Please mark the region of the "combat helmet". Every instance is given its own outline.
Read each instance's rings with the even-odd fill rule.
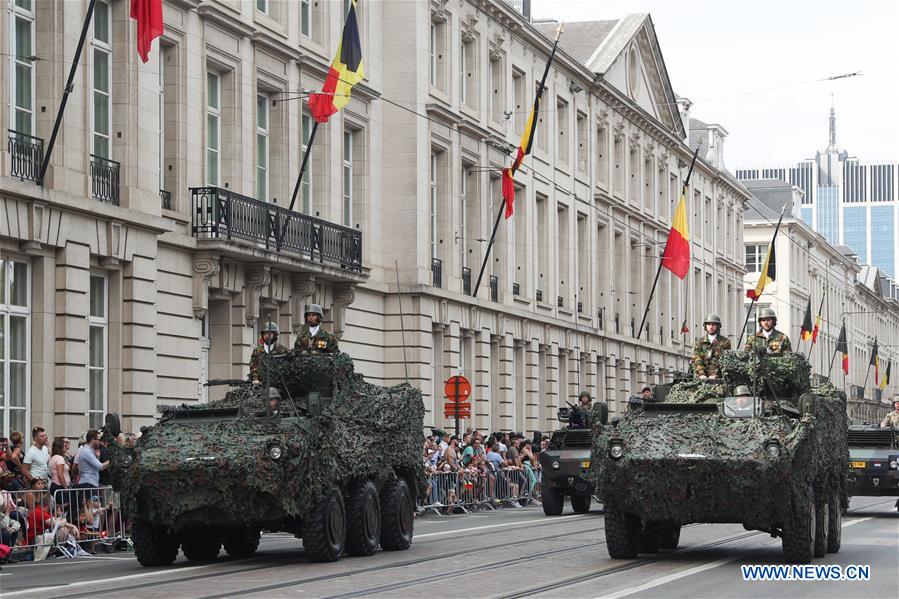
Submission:
[[[753,395],[748,386],[744,385],[738,385],[734,390],[734,397],[747,396]]]
[[[305,313],[304,312],[304,317],[307,316],[311,313],[317,314],[322,319],[324,319],[323,311],[321,306],[317,304],[311,304],[307,309]]]
[[[267,332],[272,332],[279,336],[280,332],[278,325],[272,321],[268,321],[260,330],[260,334]]]
[[[777,316],[775,310],[769,307],[770,308],[764,308],[759,312],[758,317],[758,321],[766,318],[770,318],[774,319],[776,325],[777,320]]]
[[[722,324],[721,319],[719,315],[715,313],[709,313],[703,322],[703,324],[707,324],[712,323],[720,325]]]
[[[581,398],[586,397],[592,400],[592,397],[588,390],[582,390],[578,397],[579,402]]]

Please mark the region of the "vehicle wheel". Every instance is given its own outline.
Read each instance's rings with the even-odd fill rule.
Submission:
[[[793,510],[784,526],[782,544],[784,556],[788,562],[805,564],[810,562],[814,553],[816,520],[815,520],[816,512],[813,493],[810,488],[803,497],[797,498],[793,506]]]
[[[382,489],[380,495],[381,523],[381,532],[380,545],[385,550],[405,550],[411,545],[413,534],[413,512],[414,506],[411,492],[405,480],[401,478],[387,480]]]
[[[547,487],[541,491],[541,500],[543,510],[546,516],[556,516],[561,514],[564,508],[564,502],[565,496],[561,492],[554,488]]]
[[[640,526],[639,519],[614,506],[606,505],[604,518],[605,522],[605,532],[607,548],[610,556],[614,559],[632,559],[636,557],[640,538]]]
[[[148,522],[140,520],[135,520],[132,525],[131,538],[133,544],[135,555],[141,565],[151,567],[170,565],[175,561],[178,551],[178,545],[165,530]]]
[[[346,524],[343,497],[337,489],[331,489],[318,497],[308,520],[304,523],[303,536],[303,545],[306,553],[313,562],[329,562],[338,560],[343,553],[346,540]]]
[[[840,550],[841,542],[842,514],[840,492],[834,492],[831,497],[829,511],[829,518],[826,525],[829,529],[827,545],[827,553],[836,553]]]
[[[252,527],[233,528],[223,535],[223,543],[225,551],[231,556],[248,556],[254,554],[258,547],[260,540],[260,529]]]
[[[663,549],[673,550],[678,548],[681,529],[681,525],[670,525],[661,529],[659,533],[659,547]]]
[[[222,545],[222,541],[220,537],[209,530],[201,530],[190,533],[188,537],[182,541],[181,546],[182,551],[187,559],[191,561],[212,561],[216,559],[220,551]]]
[[[589,512],[591,504],[592,498],[591,496],[579,496],[571,495],[570,498],[572,508],[575,513],[585,513]]]
[[[361,481],[351,487],[347,498],[346,515],[347,522],[346,543],[347,554],[354,556],[366,556],[374,554],[377,550],[380,542],[381,520],[380,500],[375,485],[370,481]]]
[[[826,555],[829,542],[829,505],[830,503],[825,494],[815,505],[816,510],[815,517],[815,522],[822,524],[815,527],[815,536],[813,557],[819,558]]]

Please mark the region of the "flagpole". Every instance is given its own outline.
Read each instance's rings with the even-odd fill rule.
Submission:
[[[300,169],[293,191],[291,200],[288,211],[292,212],[302,183],[303,178],[307,168],[309,158],[319,123],[317,120],[313,120],[313,123],[303,156]],[[287,216],[281,230],[277,233],[276,244],[279,251],[287,230],[290,218]]]
[[[769,250],[769,257],[774,250],[777,235],[783,219],[788,203],[785,203],[784,205],[774,232]],[[753,298],[745,318],[743,328],[737,346],[741,345],[746,326],[748,323],[752,309],[758,298]],[[767,276],[767,272],[759,274],[761,276]],[[766,267],[767,265],[767,258],[766,260]],[[775,262],[775,268],[776,266],[776,260]]]
[[[503,200],[500,204],[486,252],[472,294],[473,298],[477,296],[490,253],[494,243],[496,234],[500,220],[506,205],[506,200],[503,196]],[[556,30],[556,35],[537,93],[535,101],[539,101],[546,87],[546,82],[554,56],[558,46],[558,41],[563,29],[561,22]],[[532,115],[535,119],[537,114]],[[531,143],[533,141],[531,136]]]
[[[820,303],[818,312],[816,316],[816,323],[818,318],[819,318],[823,309],[823,307],[826,295],[826,288],[825,290]],[[807,358],[807,360],[810,360],[812,351],[815,343],[815,337],[813,334]],[[814,324],[813,326],[813,332],[814,334]]]
[[[864,397],[864,393],[866,389],[868,380],[869,379],[872,362],[878,358],[877,351],[877,339],[875,336],[875,341],[872,350],[871,359],[869,359],[868,367],[866,370],[866,375],[863,387],[863,399]]]
[[[636,336],[636,340],[641,337],[643,328],[645,324],[648,313],[654,294],[664,261],[664,252],[660,257],[659,265],[655,277],[644,311],[639,330]],[[692,174],[701,144],[700,142],[697,146],[692,157],[688,172],[683,184],[681,196],[685,198],[690,179]]]
[[[76,49],[75,54],[69,73],[66,85],[55,120],[52,132],[48,142],[47,147],[37,180],[37,185],[42,185],[47,170],[49,165],[69,95],[74,90],[74,79],[83,49],[85,41],[90,25],[93,12],[96,4],[96,0],[90,0],[80,36]]]

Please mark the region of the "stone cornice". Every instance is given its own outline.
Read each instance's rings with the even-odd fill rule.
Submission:
[[[203,21],[214,25],[223,30],[244,38],[249,37],[254,33],[254,28],[241,21],[238,12],[231,9],[227,9],[225,5],[217,3],[213,4],[204,4],[199,5],[196,9]]]

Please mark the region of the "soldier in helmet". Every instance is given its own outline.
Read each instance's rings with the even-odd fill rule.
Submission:
[[[731,343],[729,339],[720,334],[721,320],[719,314],[709,313],[704,321],[704,335],[696,339],[694,346],[693,364],[695,377],[702,380],[709,379],[717,379],[719,374],[719,362],[723,351],[731,349]]]
[[[780,356],[784,354],[792,352],[791,344],[787,335],[777,330],[776,331],[777,317],[775,311],[771,308],[764,308],[759,312],[758,321],[760,328],[756,333],[747,340],[744,350],[749,351],[762,351],[772,356]]]
[[[250,378],[253,384],[260,384],[260,378],[259,367],[261,358],[263,354],[276,355],[284,354],[288,351],[285,347],[277,342],[280,331],[278,325],[269,320],[261,329],[261,343],[255,347],[252,353],[250,361]]]
[[[572,411],[572,415],[569,421],[570,428],[588,428],[590,425],[590,416],[592,408],[592,398],[590,394],[587,390],[582,390],[579,395],[577,408]]]
[[[267,415],[271,417],[276,417],[280,415],[281,399],[281,395],[277,388],[270,386],[267,397]]]
[[[899,428],[899,397],[895,397],[893,402],[894,410],[886,415],[880,424],[880,428]]]
[[[744,385],[738,385],[734,391],[737,407],[744,408],[748,406],[752,403],[753,396],[748,386]]]
[[[295,342],[294,349],[298,351],[302,351],[314,353],[336,353],[338,350],[338,343],[336,337],[321,326],[321,321],[323,317],[323,312],[321,306],[317,304],[311,304],[304,315],[306,322],[299,333]]]

